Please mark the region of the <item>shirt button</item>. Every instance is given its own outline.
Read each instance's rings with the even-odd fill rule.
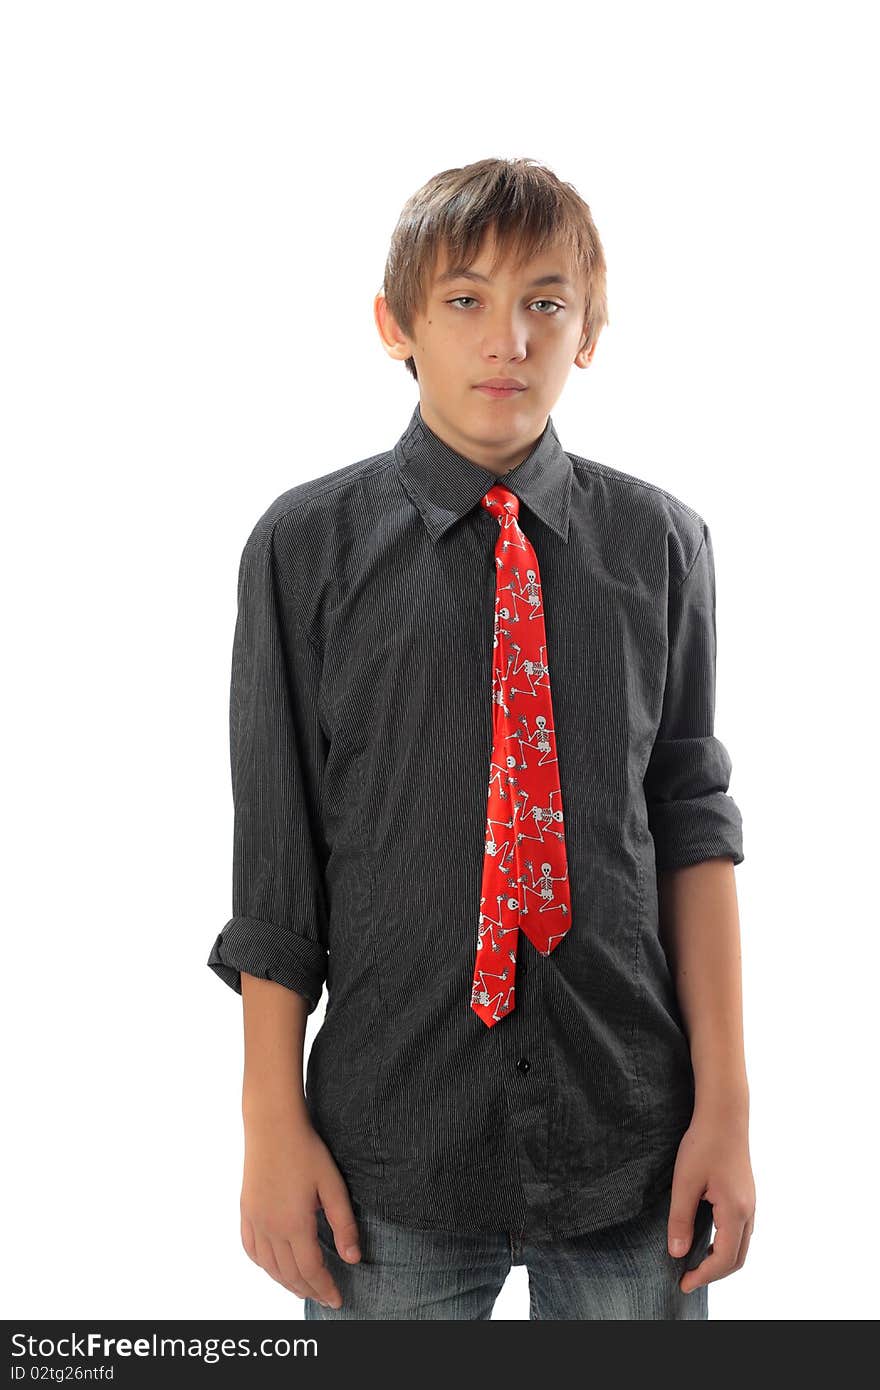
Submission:
[[[524,1073],[528,1072],[530,1068],[530,1063],[529,1059],[525,1057],[521,1057],[517,1062],[516,1065],[519,1070]]]

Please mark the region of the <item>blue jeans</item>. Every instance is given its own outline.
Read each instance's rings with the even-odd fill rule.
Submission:
[[[411,1228],[382,1220],[352,1202],[360,1233],[361,1260],[352,1266],[339,1256],[323,1209],[317,1212],[318,1236],[325,1261],[343,1298],[341,1308],[326,1308],[310,1297],[304,1300],[304,1320],[358,1319],[399,1320],[442,1319],[487,1321],[512,1265],[525,1265],[528,1269],[531,1320],[634,1319],[707,1319],[707,1285],[685,1294],[677,1287],[684,1270],[698,1265],[707,1253],[712,1231],[712,1206],[702,1199],[697,1208],[692,1246],[686,1255],[674,1259],[667,1251],[667,1224],[670,1195],[668,1191],[653,1206],[636,1217],[587,1234],[548,1243],[531,1243],[510,1232],[467,1234]]]

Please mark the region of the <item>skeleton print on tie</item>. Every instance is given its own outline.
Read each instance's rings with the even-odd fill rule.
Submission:
[[[547,955],[560,943],[571,925],[570,895],[541,585],[536,553],[518,523],[519,499],[501,484],[492,487],[481,503],[500,523],[495,552],[496,594],[493,651],[493,743],[489,776],[486,834],[471,1006],[488,1027],[511,1012],[514,1006],[515,977],[520,927],[538,951]]]

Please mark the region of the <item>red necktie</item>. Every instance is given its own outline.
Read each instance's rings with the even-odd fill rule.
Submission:
[[[500,522],[495,551],[496,590],[493,659],[493,736],[477,947],[471,1006],[489,1027],[514,1008],[514,983],[520,926],[537,950],[547,956],[565,936],[571,924],[569,885],[541,585],[536,553],[518,524],[519,498],[500,484],[493,486],[480,503]]]

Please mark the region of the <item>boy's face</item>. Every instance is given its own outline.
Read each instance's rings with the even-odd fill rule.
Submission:
[[[412,355],[418,372],[421,412],[428,426],[457,451],[502,474],[525,458],[538,438],[574,364],[585,368],[590,364],[596,344],[587,353],[584,349],[585,287],[576,280],[566,257],[551,248],[514,271],[508,258],[489,281],[494,242],[490,232],[468,270],[451,277],[445,248],[440,255],[427,291],[426,308],[415,320],[412,339],[403,334],[379,293],[374,304],[376,322],[388,353],[401,361]],[[494,397],[479,385],[492,378],[513,378],[525,389]]]

